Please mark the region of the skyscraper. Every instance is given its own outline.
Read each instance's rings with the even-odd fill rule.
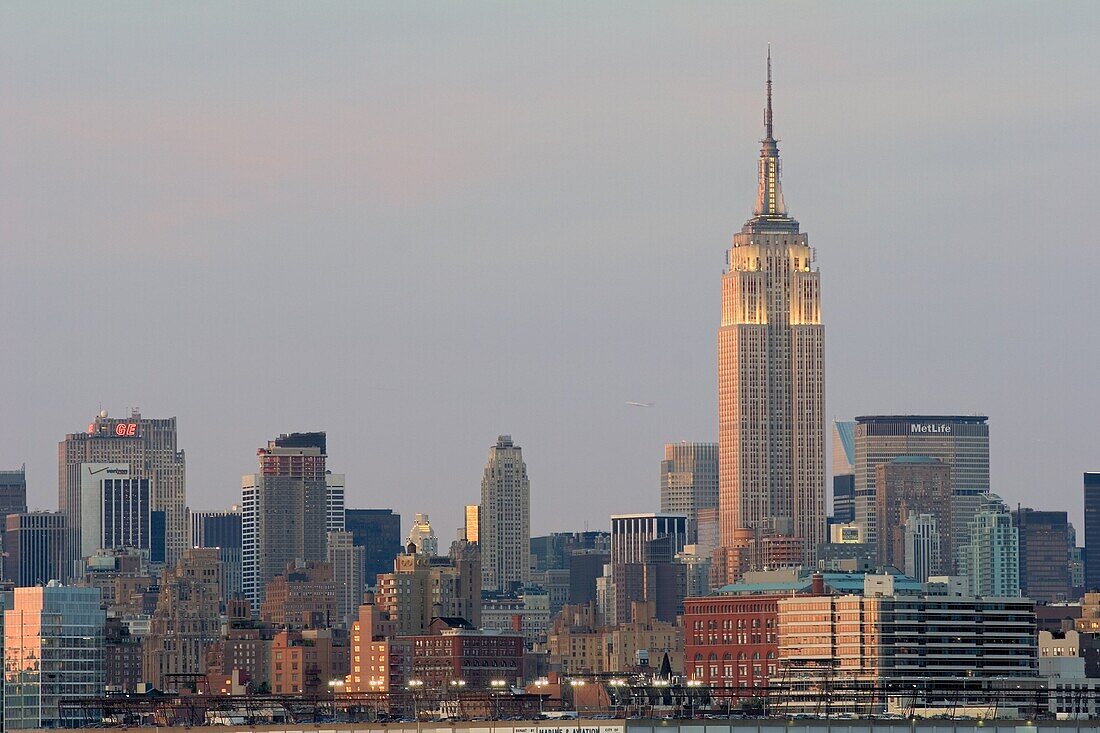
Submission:
[[[401,516],[388,509],[346,509],[345,520],[346,531],[352,533],[354,545],[363,547],[365,551],[365,562],[364,579],[367,586],[373,587],[376,583],[378,574],[390,572],[393,568],[394,558],[402,552],[401,525]]]
[[[811,561],[825,530],[824,485],[824,369],[819,274],[813,264],[815,255],[797,221],[788,215],[780,185],[780,157],[773,129],[771,63],[769,51],[764,138],[759,161],[759,190],[754,214],[734,236],[722,282],[722,315],[718,338],[719,437],[721,545],[731,550],[766,535],[790,538],[801,545],[802,557]]]
[[[482,569],[482,590],[488,592],[504,592],[514,585],[525,586],[528,580],[530,560],[530,487],[521,447],[514,444],[510,435],[500,435],[495,445],[490,447],[481,487],[481,502],[479,535]]]
[[[1069,599],[1071,589],[1068,564],[1069,550],[1069,527],[1067,511],[1044,511],[1023,507],[1012,512],[1014,523],[1018,530],[1020,585],[1021,593],[1039,603],[1063,602]]]
[[[1019,576],[1019,545],[1018,532],[1008,508],[996,494],[986,494],[972,520],[968,523],[967,542],[960,545],[957,555],[958,563],[958,574],[968,578],[970,596],[1015,597],[1020,595]]]
[[[1085,558],[1085,591],[1100,590],[1100,472],[1086,472],[1084,476],[1084,536]]]
[[[150,479],[131,477],[128,464],[114,463],[85,463],[81,469],[81,522],[80,533],[81,543],[79,560],[89,557],[98,549],[134,548],[148,551],[151,547],[151,505]]]
[[[26,479],[25,466],[17,471],[0,471],[0,550],[5,550],[3,537],[6,526],[5,519],[8,514],[23,514],[27,512],[26,491]]]
[[[82,481],[81,466],[87,463],[128,463],[130,478],[149,480],[151,511],[163,511],[165,518],[165,550],[167,563],[172,564],[178,560],[189,541],[185,501],[185,454],[177,446],[176,418],[157,419],[145,418],[135,409],[129,418],[110,418],[105,410],[93,419],[86,432],[70,434],[59,444],[59,509],[66,517],[76,536],[76,542],[70,546],[70,562],[75,565],[82,545],[80,537],[82,505],[81,494]]]
[[[939,529],[944,536],[963,537],[967,535],[969,522],[982,504],[982,497],[989,492],[989,429],[986,416],[932,415],[857,416],[854,436],[855,520],[864,528],[864,542],[874,544],[878,542],[876,522],[876,467],[901,456],[925,456],[937,459],[950,466],[953,516],[952,527],[945,527],[942,517]]]
[[[255,610],[260,607],[266,584],[295,562],[324,562],[326,558],[326,536],[333,512],[329,502],[326,443],[325,432],[283,434],[258,451],[260,472],[242,477],[242,541],[243,591]]]
[[[346,628],[350,628],[352,621],[358,616],[358,608],[363,600],[365,586],[363,574],[365,565],[365,552],[363,547],[354,545],[353,535],[348,532],[329,532],[327,539],[327,562],[331,565],[336,596],[337,616],[337,623]]]
[[[67,561],[71,554],[69,549],[73,539],[73,532],[68,528],[66,518],[62,513],[36,511],[27,513],[11,514],[5,518],[6,525],[4,538],[3,577],[17,586],[33,586],[47,583],[52,580],[61,580],[71,572]]]
[[[687,515],[690,523],[689,532],[694,538],[700,510],[716,508],[718,504],[719,483],[718,478],[718,443],[699,443],[681,442],[665,444],[660,470],[660,509],[662,513],[675,513]]]
[[[0,471],[0,519],[8,514],[15,513],[24,513],[28,510],[26,497],[27,491],[25,467],[17,471],[10,471],[6,470]]]

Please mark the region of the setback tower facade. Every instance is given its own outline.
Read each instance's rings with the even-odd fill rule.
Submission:
[[[694,538],[700,510],[717,508],[719,487],[718,474],[718,445],[713,443],[681,442],[665,444],[664,449],[664,458],[660,466],[661,493],[660,497],[661,513],[685,514],[690,520],[689,534]]]
[[[726,561],[727,576],[752,568],[761,553],[744,551],[764,541],[782,538],[809,563],[825,533],[824,387],[823,328],[821,319],[819,274],[814,265],[815,254],[797,221],[788,215],[780,184],[780,158],[773,128],[771,66],[769,51],[764,138],[759,161],[759,187],[754,216],[734,235],[722,281],[722,315],[718,334],[719,490],[720,540],[724,551],[737,553],[741,561]]]
[[[530,486],[521,447],[515,444],[510,435],[501,435],[494,446],[490,447],[481,487],[479,536],[482,564],[482,590],[493,592],[504,592],[517,585],[522,588],[529,581],[530,563]]]
[[[65,515],[76,541],[70,545],[70,563],[75,570],[82,558],[78,557],[82,544],[82,481],[88,482],[82,474],[82,464],[93,463],[128,464],[129,478],[148,480],[150,508],[154,512],[164,512],[165,559],[170,566],[179,559],[189,540],[185,495],[185,453],[177,447],[176,417],[161,419],[143,418],[139,411],[134,410],[128,418],[112,418],[104,410],[89,424],[86,432],[70,434],[59,444],[59,510]]]
[[[343,531],[343,476],[339,475],[339,528],[333,528],[334,498],[328,484],[333,475],[327,472],[326,434],[321,432],[283,434],[258,451],[259,473],[242,476],[242,587],[244,595],[252,602],[253,609],[258,609],[263,599],[266,584],[295,562],[325,562],[327,555],[327,531]]]

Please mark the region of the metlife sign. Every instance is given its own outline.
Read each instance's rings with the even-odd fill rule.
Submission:
[[[926,424],[910,423],[910,434],[948,434],[952,433],[952,426],[948,424]]]

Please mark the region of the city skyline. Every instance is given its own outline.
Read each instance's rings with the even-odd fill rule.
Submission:
[[[225,509],[263,440],[286,431],[325,430],[347,485],[348,507],[393,507],[406,519],[428,510],[447,538],[477,494],[485,445],[501,432],[514,434],[537,481],[532,497],[532,533],[605,526],[612,512],[657,510],[661,448],[666,442],[716,440],[713,340],[718,297],[713,283],[730,235],[750,212],[760,125],[759,79],[766,40],[773,40],[789,203],[821,249],[829,419],[868,414],[989,414],[992,489],[1008,502],[1066,511],[1081,529],[1080,473],[1100,468],[1086,442],[1098,404],[1086,369],[1098,352],[1085,302],[1098,255],[1085,213],[1096,193],[1097,72],[1086,53],[1098,22],[1086,4],[1061,6],[1057,12],[1008,3],[993,22],[975,7],[826,12],[818,8],[648,8],[632,15],[593,11],[584,31],[569,10],[513,9],[493,18],[475,10],[447,9],[446,24],[424,10],[390,8],[373,14],[338,4],[305,18],[205,6],[206,14],[153,7],[124,20],[75,11],[66,19],[28,8],[2,10],[1,150],[10,164],[0,196],[0,285],[12,300],[0,334],[7,345],[7,414],[22,416],[0,425],[0,470],[26,465],[31,509],[55,504],[57,442],[80,429],[100,410],[178,418],[180,448],[187,452],[187,502],[194,509]],[[323,364],[267,346],[264,326],[275,318],[306,330],[330,352]],[[285,44],[305,40],[312,64],[287,63]],[[288,377],[308,368],[319,377],[303,384]]]

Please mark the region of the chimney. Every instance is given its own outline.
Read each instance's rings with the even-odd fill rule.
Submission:
[[[821,572],[816,572],[812,574],[811,583],[811,595],[816,596],[821,596],[825,595],[825,589],[823,575]]]
[[[519,614],[514,614],[512,617],[512,630],[518,633],[522,633],[522,616]]]

